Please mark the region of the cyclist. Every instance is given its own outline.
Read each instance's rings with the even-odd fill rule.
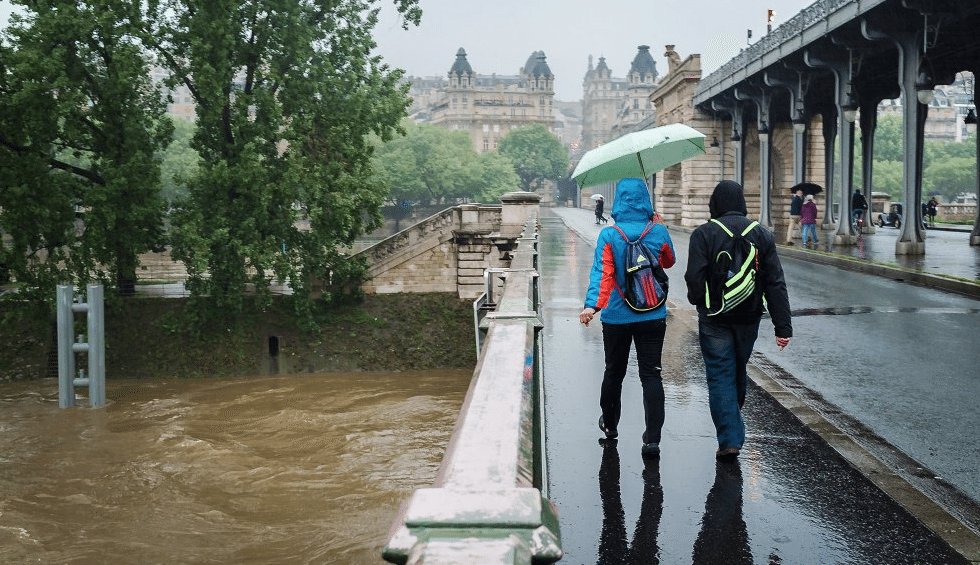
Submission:
[[[867,201],[865,197],[859,189],[855,189],[852,199],[851,207],[852,211],[852,223],[857,225],[862,218],[863,218],[868,207]]]

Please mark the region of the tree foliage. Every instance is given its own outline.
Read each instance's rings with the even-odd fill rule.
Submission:
[[[172,141],[163,154],[161,166],[162,197],[169,205],[177,201],[187,200],[188,194],[187,182],[196,176],[199,164],[200,156],[192,147],[192,142],[196,127],[193,121],[178,118],[173,120],[174,126],[174,135]]]
[[[447,203],[461,201],[497,202],[502,194],[517,189],[519,181],[512,164],[507,158],[495,153],[480,154],[473,148],[471,138],[466,132],[449,130],[428,124],[415,124],[407,121],[403,126],[406,133],[379,145],[374,157],[374,167],[381,182],[390,187],[389,198],[399,203]]]
[[[378,210],[386,191],[371,175],[369,133],[389,140],[409,104],[405,87],[398,86],[400,71],[391,70],[371,51],[375,45],[370,34],[377,21],[377,10],[358,0],[284,2],[280,0],[175,0],[149,3],[147,38],[160,62],[171,72],[171,85],[186,85],[196,105],[197,127],[192,146],[200,156],[199,170],[187,185],[188,197],[179,202],[173,216],[172,255],[186,264],[190,278],[188,286],[196,296],[209,296],[218,305],[235,309],[247,287],[266,292],[274,280],[288,283],[300,298],[309,296],[312,282],[348,270],[342,249],[379,220]],[[407,22],[418,23],[420,12],[414,0],[396,0],[396,6]]]
[[[554,135],[544,125],[535,124],[510,130],[498,143],[498,152],[510,158],[520,179],[524,191],[533,191],[541,187],[544,179],[556,181],[566,175],[569,164],[568,151]]]
[[[963,142],[925,140],[923,151],[923,195],[940,194],[946,202],[963,192],[975,193],[977,180],[976,165],[977,154],[975,133]],[[874,159],[874,189],[891,195],[893,199],[904,200],[903,171],[904,152],[903,139],[903,121],[900,116],[888,115],[879,118],[875,136]]]
[[[0,224],[12,240],[3,260],[26,291],[50,300],[55,283],[98,280],[131,292],[135,280],[138,254],[162,245],[162,202],[159,195],[160,179],[159,151],[168,143],[172,128],[160,92],[152,87],[145,54],[137,38],[142,22],[138,4],[113,0],[52,0],[45,2],[17,2],[26,13],[13,16],[0,55]]]

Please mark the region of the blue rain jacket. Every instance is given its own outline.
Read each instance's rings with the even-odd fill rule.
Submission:
[[[635,313],[624,301],[622,288],[626,285],[623,272],[626,241],[616,227],[608,226],[599,233],[584,306],[601,312],[601,322],[613,324],[623,324],[665,318],[667,311],[666,302],[660,308],[644,313]],[[637,178],[628,178],[618,181],[611,215],[617,225],[629,239],[634,240],[642,233],[653,215],[653,207],[644,181]],[[665,270],[674,265],[675,257],[671,239],[665,226],[655,223],[644,237],[644,241],[651,249],[659,251],[658,261]]]

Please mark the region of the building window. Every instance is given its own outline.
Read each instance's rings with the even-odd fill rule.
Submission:
[[[495,124],[494,123],[493,128],[494,133],[499,133],[500,129],[500,128],[499,124]]]
[[[483,131],[484,133],[488,133],[489,131],[489,124],[483,124]]]

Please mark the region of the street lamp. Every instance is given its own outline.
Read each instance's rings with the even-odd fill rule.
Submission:
[[[801,116],[792,120],[793,128],[794,133],[800,134],[805,133],[807,123],[805,119]]]
[[[846,96],[846,102],[842,105],[843,117],[847,122],[852,123],[856,121],[858,110],[858,105],[852,90]]]
[[[930,70],[931,64],[927,56],[923,56],[920,66],[918,75],[914,86],[919,103],[926,105],[930,104],[934,98],[935,80]]]

